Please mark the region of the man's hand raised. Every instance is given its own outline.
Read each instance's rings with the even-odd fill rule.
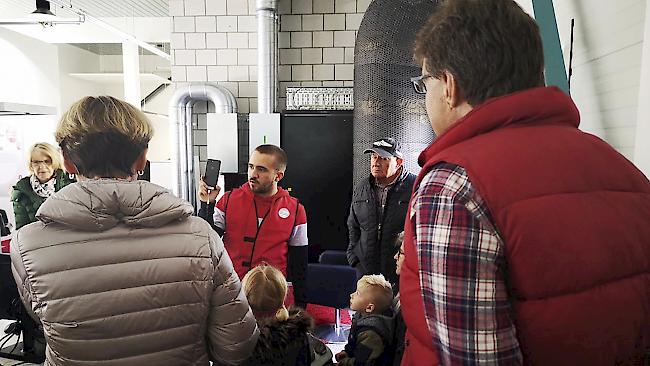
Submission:
[[[198,193],[200,201],[210,203],[216,202],[216,198],[220,192],[221,188],[218,186],[216,186],[212,189],[204,182],[202,177],[199,183],[199,188]]]

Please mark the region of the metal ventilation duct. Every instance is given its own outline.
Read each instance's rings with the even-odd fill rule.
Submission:
[[[170,133],[172,145],[172,156],[171,160],[173,172],[173,193],[179,197],[188,201],[194,205],[196,201],[196,191],[197,183],[194,179],[193,138],[193,131],[191,126],[193,106],[196,101],[209,101],[214,104],[216,113],[237,113],[236,99],[230,91],[220,86],[210,83],[196,83],[178,87],[170,100],[169,107],[169,115]]]
[[[374,0],[368,7],[358,31],[355,48],[354,89],[354,180],[355,184],[368,175],[369,157],[361,153],[380,137],[393,137],[402,143],[406,167],[414,173],[418,173],[417,156],[435,137],[426,114],[424,96],[415,93],[411,84],[409,78],[421,74],[420,67],[413,62],[413,48],[415,35],[435,8],[437,2],[430,0]]]
[[[274,113],[277,106],[277,55],[278,51],[277,42],[277,0],[256,0],[257,17],[258,27],[258,83],[257,87],[258,95],[258,113]]]

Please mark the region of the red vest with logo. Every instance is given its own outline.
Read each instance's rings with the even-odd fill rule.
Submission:
[[[463,166],[476,190],[485,201],[505,246],[508,272],[503,274],[506,279],[515,313],[514,321],[525,364],[534,365],[612,365],[639,357],[650,345],[650,182],[634,165],[598,138],[578,130],[579,114],[570,97],[555,88],[537,88],[490,100],[476,108],[442,135],[420,155],[420,164],[424,165],[415,185],[415,191],[423,177],[440,161]],[[425,320],[418,271],[414,224],[409,212],[406,223],[405,244],[406,259],[401,271],[400,290],[402,310],[408,331],[403,365],[435,364],[438,352]]]
[[[254,203],[254,195],[247,182],[239,188],[233,190],[225,197],[226,202],[225,217],[225,230],[223,241],[237,273],[241,279],[250,269],[263,262],[267,263],[279,269],[287,277],[287,262],[288,242],[293,231],[299,202],[296,198],[291,197],[287,191],[278,186],[278,192],[274,195],[270,209],[258,227],[258,218]]]

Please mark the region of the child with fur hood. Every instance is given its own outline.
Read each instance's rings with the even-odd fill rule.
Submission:
[[[300,308],[292,308],[288,310],[284,305],[285,298],[287,293],[287,283],[282,273],[277,269],[269,265],[263,264],[252,269],[243,278],[242,285],[250,306],[256,318],[260,332],[259,340],[253,354],[244,365],[306,366],[312,363],[312,352],[309,342],[309,332],[313,326],[312,318]]]

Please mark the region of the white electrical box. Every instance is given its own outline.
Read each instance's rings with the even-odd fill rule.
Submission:
[[[238,173],[238,142],[237,119],[237,113],[220,114],[214,113],[207,113],[207,158],[221,160],[221,173]]]
[[[257,146],[264,144],[272,144],[280,147],[280,114],[276,113],[271,114],[251,113],[249,116],[249,153],[252,153]]]
[[[173,174],[175,174],[172,168],[171,161],[150,161],[150,182],[171,190],[173,185]]]

